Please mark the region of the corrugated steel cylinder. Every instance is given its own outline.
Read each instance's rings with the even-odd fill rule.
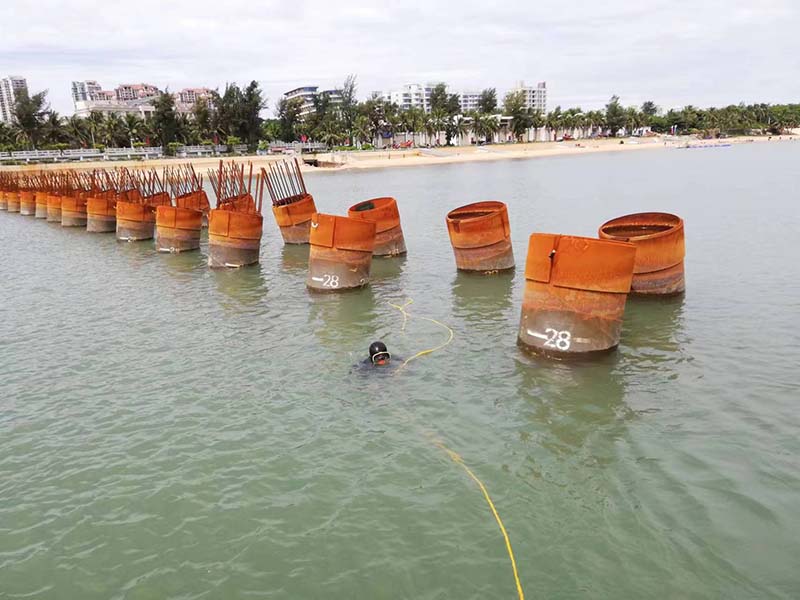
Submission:
[[[47,222],[55,222],[60,224],[61,220],[61,205],[62,197],[52,193],[48,195],[47,202]]]
[[[610,350],[618,346],[627,296],[631,286],[636,249],[632,243],[554,234],[535,233],[530,236],[525,272],[525,284],[518,338],[520,344],[531,351],[548,356],[577,356]]]
[[[263,216],[256,211],[255,203],[251,195],[248,194],[236,200],[223,204],[222,208],[212,209],[209,214],[209,252],[208,263],[211,268],[234,267],[241,267],[259,262],[260,248],[263,226]]]
[[[85,192],[76,192],[62,198],[61,226],[65,227],[83,227],[87,226],[86,196]]]
[[[109,233],[116,231],[116,210],[117,196],[114,194],[107,194],[104,196],[89,196],[87,199],[86,211],[87,209],[87,232]]]
[[[460,207],[449,212],[446,220],[451,243],[454,251],[457,268],[462,270],[488,272],[498,271],[512,268],[515,266],[510,236],[510,227],[506,204],[496,201],[483,201]]]
[[[680,294],[685,291],[684,259],[685,255],[684,224],[680,217],[667,213],[650,212],[627,215],[606,222],[599,229],[600,238],[632,242],[637,249],[631,293],[642,295],[671,295]]]
[[[19,211],[21,215],[31,216],[35,215],[36,209],[34,191],[26,191],[19,192]]]
[[[160,252],[181,252],[199,249],[203,214],[201,210],[174,206],[158,206],[156,210],[156,249]]]
[[[20,201],[19,192],[15,192],[6,192],[7,212],[20,212]]]
[[[280,230],[283,239],[286,244],[309,244],[311,217],[317,212],[312,194],[304,194],[299,196],[294,200],[285,204],[273,205],[272,209],[275,220]]]
[[[40,219],[47,219],[47,209],[48,193],[43,191],[37,191],[35,194],[35,218]]]
[[[376,227],[374,222],[346,217],[315,213],[311,222],[310,243],[307,288],[317,291],[338,291],[363,287],[369,283],[372,259],[375,243]]]
[[[396,200],[390,197],[382,197],[360,202],[349,208],[347,215],[351,218],[374,222],[376,226],[375,245],[373,256],[397,256],[407,253]]]

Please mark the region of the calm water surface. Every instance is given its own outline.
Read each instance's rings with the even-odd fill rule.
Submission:
[[[393,194],[400,205],[409,253],[407,259],[374,261],[371,287],[345,295],[311,296],[304,287],[308,248],[284,248],[268,215],[259,267],[214,273],[205,266],[205,252],[163,257],[149,243],[119,244],[112,237],[67,229],[0,211],[0,598],[70,599],[311,598],[514,598],[516,593],[502,536],[478,488],[436,443],[456,450],[487,486],[508,529],[528,598],[800,598],[800,389],[799,142],[315,175],[306,178],[320,210],[340,213],[357,200]],[[629,302],[619,351],[592,362],[573,364],[533,360],[515,347],[527,237],[532,230],[592,235],[607,218],[642,210],[674,211],[686,219],[688,292],[682,300]],[[518,269],[511,275],[484,277],[457,274],[444,224],[447,209],[484,198],[508,202]],[[456,337],[448,348],[419,359],[395,377],[363,375],[351,369],[378,337],[406,357],[444,341],[445,330],[412,315],[431,317],[452,326]],[[409,323],[389,305],[413,299]]]

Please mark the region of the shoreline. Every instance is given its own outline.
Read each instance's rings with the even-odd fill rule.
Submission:
[[[376,151],[350,151],[305,155],[304,159],[321,161],[325,166],[300,165],[303,173],[315,173],[407,167],[540,158],[558,156],[575,156],[599,153],[695,148],[727,147],[740,144],[794,141],[800,137],[788,136],[747,136],[708,140],[701,140],[689,136],[683,137],[658,136],[650,138],[593,139],[558,142],[534,142],[477,146],[464,146]],[[21,165],[1,165],[0,171],[88,170],[104,168],[122,167],[131,168],[157,168],[171,165],[191,163],[200,175],[219,164],[220,159],[240,163],[252,163],[255,169],[289,157],[288,155],[271,155],[265,156],[170,158],[143,160],[99,161]]]

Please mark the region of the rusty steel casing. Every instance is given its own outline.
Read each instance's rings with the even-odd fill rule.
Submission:
[[[614,349],[619,342],[627,296],[631,286],[636,249],[635,245],[625,242],[555,234],[535,233],[530,236],[525,272],[525,283],[518,337],[520,345],[536,353],[548,356],[583,356]]]
[[[5,210],[6,212],[8,208],[7,199],[7,194],[9,193],[2,190],[0,190],[0,210]]]
[[[395,199],[390,197],[380,197],[357,203],[348,210],[348,217],[374,222],[376,226],[375,246],[373,256],[398,256],[407,253],[398,207]]]
[[[47,200],[47,222],[55,222],[60,224],[61,220],[61,209],[62,197],[55,194],[49,194]]]
[[[263,226],[263,216],[255,212],[238,212],[224,209],[210,209],[209,218],[209,252],[208,263],[211,268],[231,267],[235,268],[258,263],[260,255],[260,248]]]
[[[19,192],[6,192],[6,210],[9,212],[20,212],[20,196]]]
[[[449,212],[446,220],[449,234],[455,257],[457,268],[461,270],[491,272],[509,269],[515,266],[510,236],[510,227],[506,204],[496,201],[484,201],[463,206]]]
[[[315,213],[311,221],[309,261],[308,267],[307,288],[316,291],[339,291],[363,287],[369,283],[372,259],[375,242],[375,222],[347,217]]]
[[[199,249],[202,225],[202,211],[197,209],[173,206],[157,206],[156,211],[156,249],[160,252],[170,252],[174,253]]]
[[[64,227],[85,227],[87,224],[86,197],[84,193],[62,197],[62,202],[61,225]]]
[[[116,197],[89,196],[86,203],[87,219],[87,232],[110,233],[116,231]]]
[[[47,209],[48,193],[40,191],[35,193],[35,219],[47,219]]]
[[[35,197],[34,192],[30,191],[23,191],[19,193],[19,211],[21,215],[31,216],[35,215],[36,210]]]
[[[154,235],[155,219],[155,207],[143,204],[129,202],[120,200],[116,204],[116,240],[133,242],[152,239]]]
[[[285,204],[272,207],[273,214],[282,236],[285,244],[309,244],[310,225],[313,214],[317,213],[313,197],[309,194],[304,194],[295,197]]]
[[[176,197],[175,206],[182,208],[189,208],[201,211],[201,228],[208,228],[208,216],[211,208],[205,190],[200,190]]]
[[[684,261],[685,253],[684,224],[680,217],[667,213],[650,212],[632,214],[613,219],[603,224],[599,230],[599,236],[603,239],[611,239],[633,243],[637,248],[631,292],[638,295],[674,295],[683,293],[685,289]]]

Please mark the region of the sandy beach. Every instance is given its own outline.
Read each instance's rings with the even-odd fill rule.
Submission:
[[[716,147],[747,143],[773,143],[800,139],[792,136],[768,137],[740,137],[715,140],[700,140],[690,137],[655,136],[650,138],[624,139],[593,139],[556,142],[517,143],[481,146],[465,146],[374,151],[346,152],[334,152],[302,156],[306,160],[318,161],[321,166],[302,165],[303,172],[329,172],[345,170],[392,168],[517,159],[528,159],[558,156],[574,156],[604,152],[628,152],[691,148]],[[191,163],[200,174],[219,164],[220,157],[187,158],[164,158],[145,160],[101,161],[0,166],[0,170],[28,170],[32,171],[68,169],[85,170],[115,167],[140,168],[162,167],[178,163]],[[225,161],[252,162],[255,169],[286,157],[282,155],[258,156],[224,157]]]

